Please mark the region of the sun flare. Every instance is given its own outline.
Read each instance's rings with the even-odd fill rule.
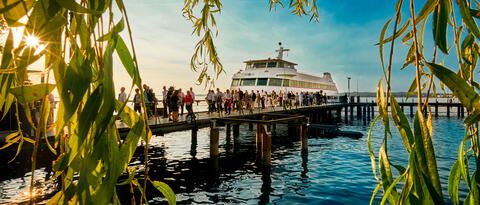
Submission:
[[[27,46],[32,47],[38,47],[40,44],[40,39],[39,41],[38,37],[31,35],[25,37],[25,42]]]

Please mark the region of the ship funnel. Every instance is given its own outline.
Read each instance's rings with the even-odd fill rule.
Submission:
[[[329,72],[325,72],[324,74],[323,72],[323,78],[330,81],[334,81],[333,80],[330,73]]]

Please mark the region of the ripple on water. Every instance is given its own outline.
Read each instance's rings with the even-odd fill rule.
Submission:
[[[191,131],[172,133],[152,138],[150,156],[151,179],[165,181],[175,190],[179,204],[348,204],[368,204],[376,183],[372,173],[366,138],[368,126],[345,126],[341,129],[362,132],[366,136],[358,140],[346,138],[325,139],[311,136],[308,141],[308,152],[301,152],[301,143],[293,141],[286,136],[277,136],[273,138],[272,167],[261,166],[255,153],[255,132],[242,125],[241,134],[236,144],[226,138],[224,128],[220,129],[220,156],[217,161],[209,158],[209,129],[202,129],[198,131],[197,144],[191,145]],[[441,118],[433,121],[434,132],[433,140],[437,155],[437,163],[441,178],[444,195],[448,195],[447,188],[448,173],[455,160],[459,142],[464,137],[462,120],[451,118]],[[0,182],[0,203],[13,203],[29,200],[24,193],[29,184],[28,173],[22,178],[13,178]],[[392,127],[393,138],[389,138],[389,156],[393,163],[406,165],[407,154],[397,131]],[[56,187],[45,180],[46,168],[40,168],[36,172],[39,194],[48,195]],[[379,125],[373,128],[372,143],[376,154],[383,137],[383,127]],[[141,152],[136,154],[130,166],[138,166],[137,172],[142,173],[143,156]],[[165,199],[159,196],[158,192],[151,191],[151,204],[165,203]],[[286,128],[277,125],[278,133],[286,133]]]

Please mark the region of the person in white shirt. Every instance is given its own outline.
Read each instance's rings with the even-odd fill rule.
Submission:
[[[125,103],[127,100],[127,96],[125,92],[125,87],[121,87],[120,92],[118,96],[118,101],[122,102],[120,103]]]

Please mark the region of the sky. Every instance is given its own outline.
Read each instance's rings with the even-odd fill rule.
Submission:
[[[223,0],[223,11],[216,17],[219,33],[214,41],[225,70],[217,79],[215,85],[223,90],[230,86],[232,75],[244,66],[243,61],[251,59],[259,59],[277,56],[275,51],[280,41],[287,48],[291,50],[284,59],[298,63],[298,71],[320,76],[325,72],[331,73],[340,92],[347,92],[347,77],[351,77],[351,91],[361,91],[374,92],[382,75],[382,71],[377,44],[383,24],[394,15],[394,1],[376,0],[321,0],[317,1],[320,17],[319,23],[310,22],[308,16],[300,17],[294,16],[288,8],[280,8],[269,11],[267,0]],[[191,87],[198,93],[204,93],[204,85],[196,85],[197,74],[190,69],[190,60],[195,45],[199,38],[192,34],[192,24],[182,16],[183,0],[126,0],[125,2],[133,32],[134,41],[139,63],[140,71],[143,82],[149,85],[159,94],[162,86],[173,86],[185,89]],[[400,72],[400,67],[403,63],[405,49],[400,49],[399,57],[394,58],[393,91],[407,91],[413,78],[413,69],[407,69]],[[130,81],[117,59],[114,73],[116,87],[130,87]]]

